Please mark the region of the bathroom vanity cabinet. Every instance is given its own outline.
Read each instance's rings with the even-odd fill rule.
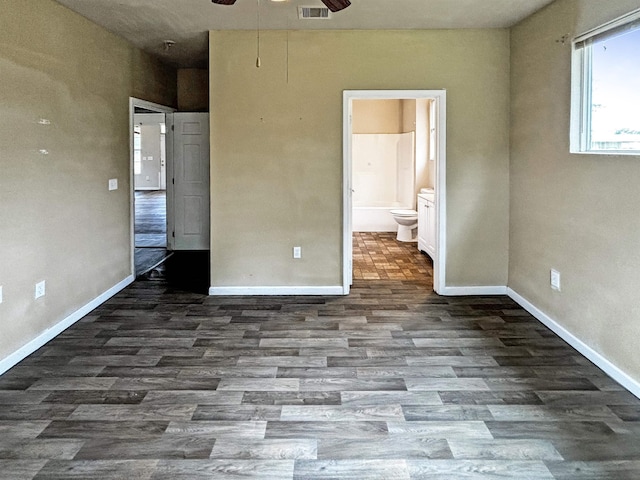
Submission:
[[[433,260],[435,256],[436,234],[436,222],[435,199],[435,194],[431,193],[419,194],[417,199],[418,209],[418,250],[426,252]]]

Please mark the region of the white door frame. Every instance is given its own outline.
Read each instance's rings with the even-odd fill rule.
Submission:
[[[129,147],[130,159],[129,163],[130,191],[130,236],[131,240],[130,245],[130,262],[131,274],[135,276],[135,193],[134,170],[134,138],[133,131],[135,122],[134,119],[135,108],[137,107],[159,113],[173,113],[177,110],[173,108],[133,97],[129,97],[129,134],[130,138]],[[171,160],[168,147],[166,150],[166,166],[169,167]],[[169,217],[169,200],[167,197],[167,217]],[[167,190],[167,196],[170,191]]]
[[[434,289],[436,293],[441,294],[445,293],[446,261],[446,90],[344,90],[343,95],[343,294],[349,294],[352,278],[352,260],[353,256],[352,233],[352,130],[353,100],[426,99],[434,99],[436,103],[436,118],[437,148],[435,189],[436,203],[436,257],[433,261],[434,267]]]

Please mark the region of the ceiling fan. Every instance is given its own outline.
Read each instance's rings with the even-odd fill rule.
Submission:
[[[336,12],[345,9],[352,3],[348,0],[321,0],[328,9],[332,12]],[[226,5],[233,5],[236,0],[212,0],[213,4]]]

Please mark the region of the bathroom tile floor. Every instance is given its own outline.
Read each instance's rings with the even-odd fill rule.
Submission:
[[[396,232],[353,232],[353,280],[412,280],[428,282],[432,285],[433,269],[431,260],[429,256],[418,251],[417,243],[403,242],[396,241]]]
[[[627,480],[640,478],[640,402],[507,297],[440,297],[431,290],[429,280],[355,280],[349,296],[210,297],[169,281],[170,275],[136,281],[0,377],[0,480],[139,479],[383,480],[402,479]],[[388,239],[381,242],[402,257],[405,250]],[[199,257],[192,257],[196,265],[209,265]]]

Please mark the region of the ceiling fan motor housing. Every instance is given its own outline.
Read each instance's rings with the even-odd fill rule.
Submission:
[[[346,8],[352,4],[349,0],[321,0],[327,7],[332,12],[337,12]],[[234,5],[236,0],[212,0],[212,3],[222,5]]]

